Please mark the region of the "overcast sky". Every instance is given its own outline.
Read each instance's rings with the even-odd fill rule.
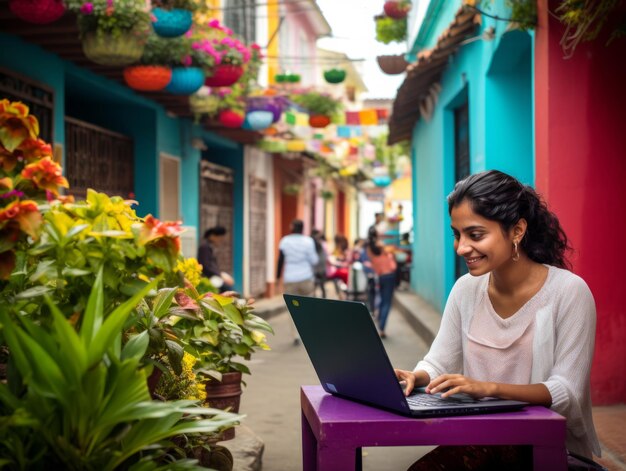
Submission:
[[[406,43],[393,43],[386,45],[375,40],[375,23],[373,17],[378,14],[382,13],[383,0],[316,0],[332,29],[333,38],[323,38],[318,41],[318,47],[344,52],[352,59],[365,59],[361,67],[365,83],[369,91],[365,96],[369,98],[395,98],[397,88],[401,85],[404,75],[387,75],[381,71],[376,61],[376,56],[381,55],[397,54],[406,52]]]

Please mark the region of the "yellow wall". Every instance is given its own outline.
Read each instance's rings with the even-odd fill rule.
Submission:
[[[279,74],[277,58],[279,54],[279,35],[277,32],[280,22],[280,3],[276,1],[274,2],[268,2],[267,6],[268,18],[268,41],[275,33],[275,36],[272,40],[267,49],[267,56],[270,56],[267,60],[268,80],[269,85],[275,83],[274,77],[278,72]]]

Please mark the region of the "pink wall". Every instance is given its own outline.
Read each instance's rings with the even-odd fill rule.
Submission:
[[[593,292],[597,308],[596,346],[592,374],[592,397],[595,404],[626,403],[626,376],[623,371],[626,358],[626,209],[626,52],[626,39],[618,40],[606,48],[606,35],[591,43],[580,43],[572,59],[565,60],[559,43],[564,29],[547,11],[547,0],[540,0],[539,5],[540,20],[536,33],[535,69],[536,143],[536,185],[560,219],[575,251],[573,259],[574,271],[585,279]],[[550,9],[554,11],[554,4],[550,0]]]
[[[284,62],[284,68],[288,68],[292,72],[300,74],[302,78],[301,85],[306,86],[313,85],[317,75],[315,62],[316,54],[316,44],[317,38],[313,27],[307,14],[302,13],[304,10],[312,8],[305,3],[299,2],[293,4],[287,3],[285,23],[281,29],[280,43],[281,45],[281,54],[289,57],[306,58],[311,58],[311,60],[300,60],[286,59]],[[304,35],[306,41],[301,41]]]

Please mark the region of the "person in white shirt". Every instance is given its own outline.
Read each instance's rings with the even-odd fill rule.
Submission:
[[[566,254],[571,248],[557,218],[532,188],[499,171],[488,171],[471,176],[457,183],[448,200],[455,250],[466,262],[469,272],[456,282],[446,304],[440,329],[427,355],[412,371],[396,370],[397,378],[406,384],[407,395],[416,387],[426,386],[426,393],[441,393],[445,397],[462,392],[477,398],[494,397],[523,401],[552,408],[567,419],[566,446],[570,452],[589,458],[594,454],[600,456],[600,450],[591,415],[590,373],[594,347],[596,312],[594,299],[586,283],[570,271]],[[512,469],[510,463],[528,462],[529,456],[527,448],[512,447],[439,447],[414,464],[410,470],[434,469],[435,463],[445,463],[447,469],[453,469],[470,459],[493,469]]]
[[[279,245],[279,256],[277,270],[277,280],[280,280],[282,275],[284,282],[283,287],[284,293],[305,296],[314,296],[315,288],[315,281],[314,268],[319,260],[314,241],[311,237],[303,235],[303,221],[295,219],[291,224],[291,233],[280,240]],[[291,323],[292,332],[295,345],[299,344],[299,337],[293,323]]]

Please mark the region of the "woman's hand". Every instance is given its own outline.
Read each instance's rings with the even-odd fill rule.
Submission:
[[[408,396],[414,388],[416,379],[414,372],[398,369],[394,369],[396,376],[402,385],[405,387],[404,392],[405,396]]]
[[[495,383],[477,381],[459,374],[445,374],[436,378],[427,385],[426,392],[430,394],[435,393],[442,393],[442,397],[447,397],[459,393],[464,393],[476,398],[490,397],[495,396],[496,387]]]

